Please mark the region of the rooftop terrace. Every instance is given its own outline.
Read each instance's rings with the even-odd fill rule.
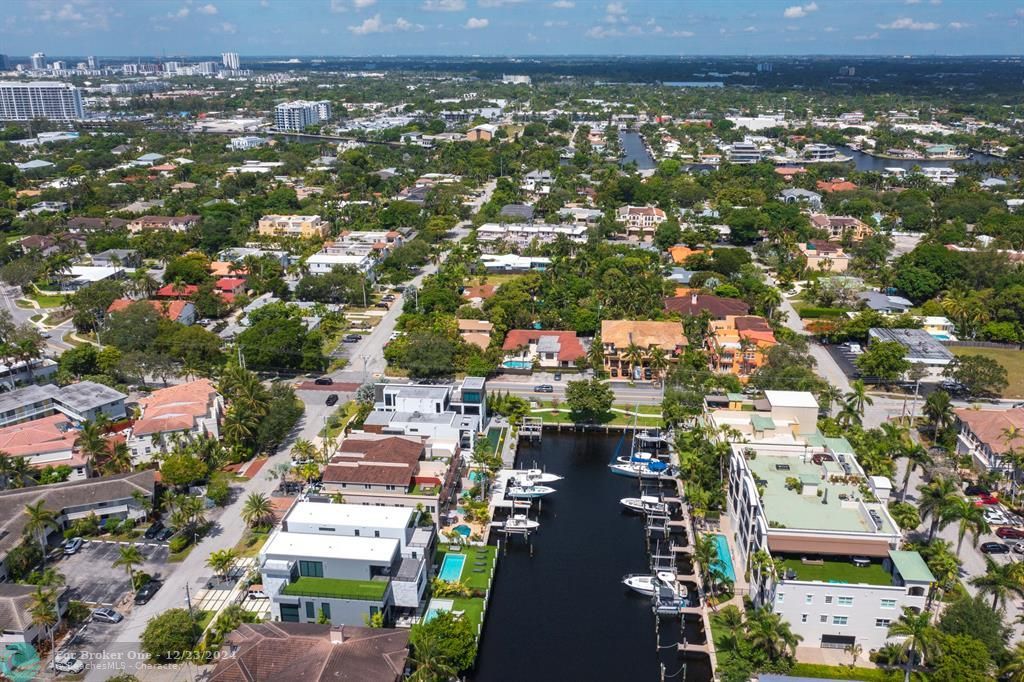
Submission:
[[[874,562],[862,567],[854,565],[850,560],[832,559],[819,559],[820,563],[806,564],[799,558],[786,558],[781,561],[782,574],[786,576],[791,569],[796,577],[790,579],[804,581],[816,581],[840,584],[865,584],[885,586],[893,585],[894,581],[892,575],[884,569],[880,563]]]
[[[386,580],[357,580],[313,577],[303,576],[283,588],[282,593],[289,596],[306,596],[373,601],[378,601],[382,600],[389,584]]]

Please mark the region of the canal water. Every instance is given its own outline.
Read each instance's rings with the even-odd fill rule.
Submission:
[[[656,649],[655,619],[648,598],[628,592],[620,581],[628,573],[650,573],[641,517],[623,512],[618,499],[638,494],[637,481],[610,473],[607,466],[617,450],[629,453],[629,439],[616,435],[545,432],[541,445],[522,444],[516,464],[521,467],[536,465],[565,478],[551,485],[559,491],[545,498],[540,511],[530,512],[542,522],[538,533],[531,536],[532,554],[523,537],[511,538],[500,557],[473,679],[477,682],[596,680],[609,681],[658,682],[664,663],[666,681],[705,682],[711,678],[707,657],[679,659],[674,645],[679,641],[679,620],[662,619],[659,637],[662,651]],[[687,625],[688,640],[703,641],[699,624]]]
[[[656,164],[653,158],[649,152],[640,134],[634,131],[619,131],[619,137],[623,155],[621,162],[623,166],[632,162],[636,163],[638,170],[646,170],[655,168]]]
[[[845,146],[836,146],[837,151],[841,154],[853,157],[856,170],[863,172],[883,172],[886,167],[897,167],[909,170],[916,166],[921,167],[952,167],[958,163],[973,163],[985,165],[1001,160],[997,157],[980,153],[972,153],[968,160],[926,160],[892,159],[876,157]]]

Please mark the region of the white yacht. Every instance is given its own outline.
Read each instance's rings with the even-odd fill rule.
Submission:
[[[510,484],[506,491],[507,496],[514,499],[537,499],[557,491],[549,486],[530,484],[532,485],[523,485],[513,484],[510,480]]]
[[[535,469],[515,470],[511,471],[511,478],[518,483],[541,484],[545,484],[557,482],[563,480],[563,477],[534,468]]]
[[[643,595],[652,596],[659,594],[669,593],[679,599],[686,598],[686,587],[677,582],[675,573],[667,571],[659,571],[654,575],[644,575],[634,574],[625,576],[622,581],[625,586]]]
[[[669,510],[667,504],[661,501],[658,497],[645,495],[640,497],[629,497],[620,499],[620,504],[629,511],[647,514],[667,514]]]
[[[649,456],[645,459],[636,459],[625,463],[618,461],[608,466],[613,474],[645,479],[669,480],[675,477],[676,472],[674,467],[660,460]]]
[[[539,528],[539,522],[534,520],[529,519],[526,515],[520,514],[515,514],[503,521],[492,522],[490,525],[500,532],[512,534],[524,534],[535,531]]]

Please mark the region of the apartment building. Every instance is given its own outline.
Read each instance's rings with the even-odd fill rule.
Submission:
[[[429,582],[436,534],[432,524],[420,525],[421,513],[413,508],[382,505],[334,504],[324,501],[299,500],[294,504],[261,550],[258,561],[264,592],[271,599],[271,618],[285,622],[315,623],[322,616],[334,625],[359,625],[380,612],[389,624],[399,615],[413,615],[418,612]]]
[[[701,294],[691,290],[688,294],[664,298],[664,307],[667,312],[674,313],[684,316],[698,316],[705,312],[709,314],[713,320],[723,320],[730,316],[741,316],[746,315],[750,307],[742,300],[709,294]],[[677,252],[673,250],[673,259]]]
[[[975,468],[984,472],[1001,472],[1006,475],[1011,475],[1015,467],[1007,455],[1011,450],[1024,450],[1024,436],[1008,437],[1021,432],[1024,428],[1024,408],[1016,407],[1006,410],[988,410],[969,408],[958,408],[954,410],[958,432],[956,450],[959,455],[970,455]]]
[[[264,216],[258,220],[258,233],[263,236],[280,237],[293,237],[310,238],[327,236],[329,225],[317,215],[279,215],[273,214]]]
[[[58,414],[62,414],[77,422],[82,422],[96,419],[101,413],[113,420],[122,419],[126,416],[125,403],[126,395],[104,385],[89,381],[84,381],[62,387],[51,384],[27,386],[0,394],[0,428]]]
[[[477,228],[476,234],[483,250],[493,253],[501,245],[507,245],[520,249],[535,244],[550,244],[561,236],[574,243],[582,244],[586,242],[588,229],[585,224],[566,225],[562,224],[557,225],[540,223],[485,223]]]
[[[766,363],[768,351],[777,344],[773,330],[767,321],[759,316],[739,315],[730,315],[721,320],[712,320],[710,324],[711,333],[708,339],[709,360],[713,371],[731,373],[745,383],[755,371]]]
[[[616,220],[625,226],[627,238],[645,241],[652,241],[657,227],[667,219],[665,212],[660,208],[648,206],[634,206],[628,205],[619,208],[616,212]]]
[[[874,234],[874,230],[860,219],[850,216],[832,216],[819,213],[810,215],[811,224],[816,228],[828,232],[828,240],[841,240],[847,237],[856,243]]]
[[[128,222],[126,226],[129,233],[136,234],[149,230],[159,230],[175,232],[186,232],[197,225],[202,217],[197,215],[169,216],[143,215]]]
[[[332,114],[330,102],[325,100],[315,101],[298,100],[280,104],[275,107],[275,128],[279,130],[301,132],[309,126],[317,125],[330,120]]]
[[[176,437],[192,440],[204,436],[220,438],[220,420],[224,411],[223,399],[209,379],[201,379],[157,390],[139,401],[140,416],[127,433],[127,442],[134,464],[152,460],[157,452],[166,452],[172,439]]]
[[[663,321],[603,320],[601,328],[601,341],[603,345],[605,370],[613,377],[630,377],[635,380],[650,380],[656,378],[651,363],[652,352],[656,347],[664,351],[667,360],[672,360],[685,348],[688,342],[678,321]],[[636,347],[639,357],[630,357],[630,349]]]
[[[81,91],[72,84],[55,81],[33,81],[29,82],[3,81],[0,85],[0,120],[30,121],[34,119],[44,119],[60,121],[76,121],[84,118],[84,112]]]
[[[762,152],[756,144],[748,141],[734,143],[728,147],[726,151],[729,162],[733,164],[742,164],[747,165],[757,163],[762,160],[763,156]]]
[[[79,432],[65,414],[59,413],[45,417],[0,428],[0,450],[11,457],[22,457],[33,469],[42,469],[48,466],[67,466],[71,468],[70,480],[84,479],[89,476],[90,469],[88,461],[76,451],[75,445]]]
[[[230,149],[237,151],[242,151],[257,148],[267,144],[267,138],[256,136],[240,136],[231,138],[230,137],[229,144]]]
[[[368,425],[366,432],[350,434],[330,459],[323,475],[324,492],[342,494],[348,503],[375,506],[385,505],[409,508],[420,508],[437,518],[454,501],[461,468],[460,449],[456,446],[432,442],[429,446],[427,437],[396,435],[372,430],[374,425]]]
[[[325,274],[339,266],[352,267],[366,275],[371,276],[375,266],[396,248],[405,243],[401,233],[396,231],[383,231],[349,232],[345,231],[336,241],[326,243],[321,251],[307,258],[305,264],[311,274]]]

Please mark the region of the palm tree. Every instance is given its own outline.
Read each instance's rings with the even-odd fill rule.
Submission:
[[[744,624],[745,624],[743,612],[734,604],[728,604],[712,617],[714,621],[726,633],[726,637],[722,644],[723,649],[731,650],[735,649],[740,638],[744,631]]]
[[[314,444],[307,439],[300,438],[295,441],[292,447],[291,453],[293,459],[300,462],[314,460],[318,457],[318,450]]]
[[[626,361],[629,365],[630,369],[630,376],[632,377],[634,373],[633,371],[635,367],[642,366],[643,360],[645,356],[644,350],[638,345],[631,342],[627,346],[623,351],[621,355],[622,360]]]
[[[843,395],[840,389],[833,385],[829,384],[819,392],[818,398],[826,407],[828,411],[828,415],[832,416],[834,407],[842,401]]]
[[[932,427],[934,433],[938,433],[952,424],[954,416],[952,408],[951,398],[947,392],[941,390],[937,390],[928,396],[924,404],[923,411]]]
[[[851,383],[851,389],[846,395],[846,400],[856,412],[859,417],[863,417],[866,406],[873,405],[873,400],[867,393],[867,388],[862,380],[858,379]]]
[[[599,334],[596,334],[587,353],[587,358],[591,368],[595,371],[600,371],[604,365],[604,351],[602,342]]]
[[[863,647],[859,644],[855,643],[851,645],[846,647],[845,651],[851,655],[852,660],[851,667],[855,666],[858,659],[863,653]]]
[[[45,501],[40,501],[34,504],[25,505],[24,513],[30,518],[25,526],[25,532],[30,535],[35,535],[39,543],[42,555],[42,565],[45,569],[46,549],[46,539],[49,534],[50,529],[57,527],[55,512],[45,508]]]
[[[136,545],[132,545],[119,547],[119,555],[112,564],[114,568],[120,567],[124,567],[128,573],[130,578],[130,584],[135,587],[133,567],[143,564],[144,559]]]
[[[650,348],[648,363],[655,379],[662,379],[665,371],[669,366],[669,355],[663,348],[657,346]]]
[[[1000,678],[1007,682],[1024,682],[1024,642],[1018,642],[1010,652],[1008,662],[999,670]]]
[[[270,500],[265,494],[252,492],[246,499],[241,514],[243,520],[251,527],[262,525],[270,518],[273,513],[273,506]]]
[[[900,448],[897,453],[897,457],[906,459],[906,465],[903,482],[903,488],[901,492],[900,502],[905,502],[907,497],[910,479],[913,472],[919,467],[923,470],[927,466],[931,464],[932,460],[926,449],[919,444],[915,443]]]
[[[935,629],[930,626],[930,612],[917,613],[907,607],[899,619],[890,625],[888,629],[888,635],[903,638],[899,644],[902,650],[908,653],[904,678],[904,682],[909,682],[912,668],[916,657],[920,656],[922,662],[926,657],[930,657],[936,650],[938,643]]]
[[[206,561],[206,565],[220,575],[222,579],[226,579],[230,568],[235,561],[237,556],[233,549],[223,549],[217,550],[211,553]]]
[[[131,452],[125,442],[116,442],[110,450],[110,456],[104,464],[103,468],[105,472],[114,474],[119,473],[130,472],[133,468],[133,464]]]
[[[963,540],[968,530],[972,533],[973,546],[977,546],[979,535],[990,532],[990,527],[986,520],[982,509],[975,505],[972,500],[958,496],[950,505],[946,512],[947,522],[958,522],[958,540],[956,554],[960,557]]]
[[[986,555],[986,573],[972,578],[968,582],[978,588],[979,594],[991,595],[993,599],[992,607],[995,611],[998,606],[1004,606],[1009,597],[1024,597],[1024,584],[1022,580],[1020,563],[999,564]]]
[[[1019,439],[1024,439],[1024,429],[1017,426],[1002,428],[999,438],[1006,446],[1006,451],[1001,455],[1001,459],[1009,460],[1012,464],[1011,481],[1012,499],[1015,501],[1020,462],[1022,458],[1019,451],[1010,444]]]
[[[713,594],[715,583],[715,571],[712,566],[718,559],[718,552],[717,545],[713,537],[709,534],[699,534],[695,537],[693,556],[693,560],[698,564],[701,578],[708,591]]]
[[[75,445],[89,463],[93,464],[102,457],[108,456],[110,452],[108,443],[104,436],[100,425],[93,421],[85,421],[82,426],[76,439]]]
[[[49,635],[52,655],[55,655],[54,638],[55,630],[60,621],[59,612],[59,604],[56,589],[39,585],[30,596],[31,600],[29,608],[32,623],[44,633]]]
[[[838,422],[841,426],[848,427],[855,425],[859,425],[863,422],[861,415],[850,401],[845,401],[840,404],[840,409],[836,417]]]
[[[931,523],[928,540],[930,542],[943,523],[949,509],[959,496],[957,485],[952,479],[940,477],[920,488],[920,497],[918,505],[922,518],[930,519]]]
[[[746,639],[753,648],[767,653],[770,660],[774,661],[784,657],[794,655],[796,648],[803,637],[792,632],[789,623],[782,620],[782,616],[767,609],[758,609],[747,619],[747,628]]]
[[[418,626],[412,630],[410,641],[413,651],[410,658],[415,670],[409,678],[409,682],[437,682],[454,679],[459,672],[449,660],[441,641],[438,636],[436,628]]]

